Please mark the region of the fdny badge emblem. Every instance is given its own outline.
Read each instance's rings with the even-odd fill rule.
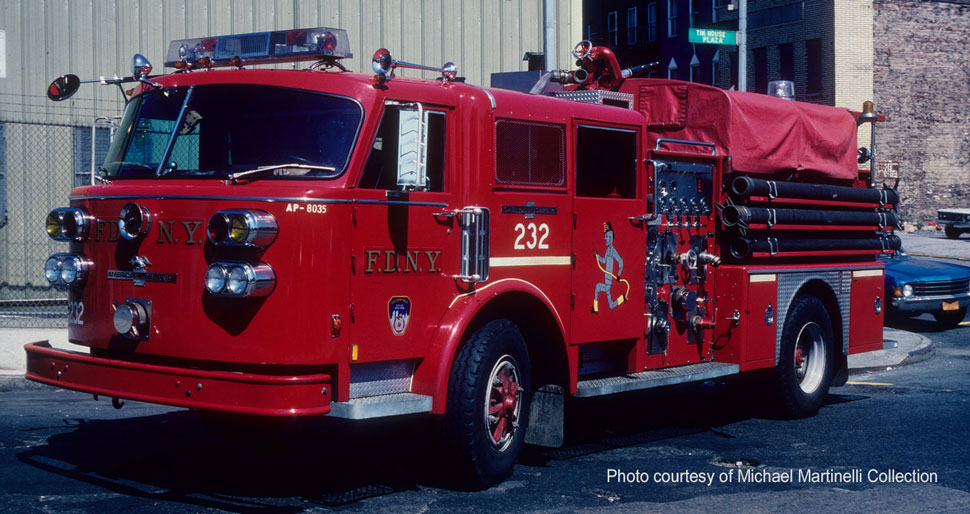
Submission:
[[[388,303],[388,313],[391,330],[395,336],[400,336],[404,334],[407,328],[411,312],[411,300],[407,297],[392,297]]]

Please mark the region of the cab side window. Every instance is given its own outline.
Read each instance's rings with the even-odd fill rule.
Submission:
[[[622,129],[580,125],[577,130],[576,145],[576,195],[582,197],[619,198],[636,198],[637,140],[637,131]]]
[[[400,116],[400,108],[387,105],[359,184],[359,188],[372,189],[397,190],[402,189],[397,184],[398,154],[398,127]],[[427,153],[425,165],[428,186],[426,190],[434,192],[444,192],[444,181],[445,116],[445,112],[438,111],[427,111]]]

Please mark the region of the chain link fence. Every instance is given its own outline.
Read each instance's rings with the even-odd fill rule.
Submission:
[[[71,188],[91,183],[93,166],[102,162],[109,146],[113,119],[99,118],[86,126],[65,124],[0,121],[0,327],[67,327],[67,290],[50,286],[44,275],[44,263],[51,254],[68,251],[69,243],[52,241],[45,232],[45,219],[51,209],[68,206]]]

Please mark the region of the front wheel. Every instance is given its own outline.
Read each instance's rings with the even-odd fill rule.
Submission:
[[[796,298],[789,312],[783,328],[779,360],[776,372],[776,382],[780,412],[787,417],[796,418],[815,415],[823,404],[832,380],[835,359],[833,329],[827,310],[821,300],[812,295],[803,295]]]
[[[496,320],[488,323],[474,333],[458,352],[451,370],[446,411],[443,426],[445,439],[450,443],[450,453],[460,479],[476,487],[487,486],[502,480],[510,474],[523,446],[527,427],[531,396],[530,363],[526,345],[519,329],[510,320]]]
[[[944,232],[947,238],[956,239],[960,237],[962,230],[958,229],[949,223],[944,226]]]

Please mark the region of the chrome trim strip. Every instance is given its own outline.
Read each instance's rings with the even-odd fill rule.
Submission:
[[[488,97],[490,99],[491,107],[494,110],[497,106],[495,98],[489,90],[481,86],[474,84],[467,83],[468,86],[476,88],[484,92]]]
[[[265,202],[273,203],[278,202],[333,204],[366,204],[389,205],[404,205],[438,207],[449,207],[446,202],[418,202],[395,200],[323,199],[319,198],[283,197],[252,197],[230,196],[205,196],[183,195],[159,195],[155,196],[137,195],[80,195],[69,197],[70,201],[81,200],[130,200],[134,199],[163,200],[213,200],[232,201]]]
[[[920,296],[894,296],[893,299],[905,302],[937,301],[949,301],[970,298],[970,292],[961,293],[942,295]]]
[[[878,266],[878,267],[869,265],[864,267],[850,267],[846,266],[842,267],[824,268],[766,268],[750,269],[746,270],[749,275],[754,274],[763,274],[768,273],[787,274],[793,273],[816,272],[821,273],[825,272],[844,271],[874,270],[876,269],[883,270],[884,266]]]

